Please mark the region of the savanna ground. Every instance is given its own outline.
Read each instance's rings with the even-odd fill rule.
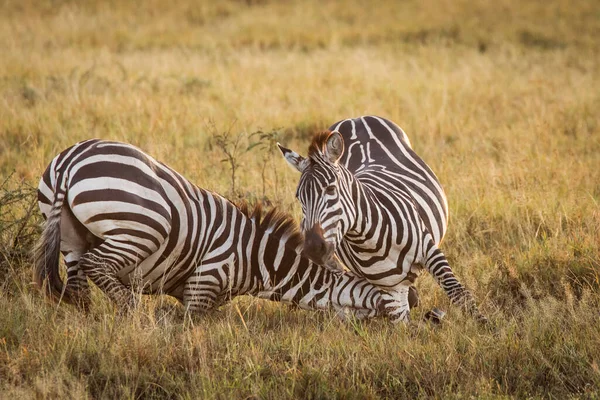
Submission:
[[[203,2],[35,1],[6,0],[0,4],[0,398],[332,398],[495,397],[599,398],[600,392],[600,6],[595,1],[406,1],[402,2],[240,1]],[[30,251],[39,231],[40,219],[32,190],[51,157],[80,139],[98,137],[131,142],[183,173],[196,184],[235,198],[262,199],[300,216],[294,193],[298,177],[272,149],[273,139],[304,152],[313,132],[341,119],[366,114],[384,115],[404,127],[416,150],[437,173],[449,197],[451,223],[443,247],[459,277],[471,288],[496,329],[483,329],[453,308],[428,275],[417,280],[423,301],[409,326],[391,326],[383,320],[367,323],[341,322],[329,313],[310,313],[246,297],[201,320],[184,319],[170,299],[148,298],[132,318],[122,318],[100,293],[94,292],[94,306],[89,315],[44,301],[32,284]],[[449,312],[440,328],[418,321],[434,305]],[[236,188],[232,188],[230,167],[224,149],[237,161]],[[258,146],[245,150],[260,139],[259,130],[266,134]]]

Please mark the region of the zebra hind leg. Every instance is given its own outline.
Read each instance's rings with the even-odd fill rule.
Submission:
[[[79,267],[79,262],[82,254],[74,251],[67,252],[62,252],[67,269],[66,289],[71,293],[71,297],[75,305],[85,311],[88,311],[91,300],[90,295],[90,290],[87,278],[83,270]]]
[[[97,286],[120,308],[130,310],[134,308],[136,304],[134,294],[130,288],[124,285],[118,277],[118,273],[123,269],[131,265],[137,264],[140,260],[136,258],[132,260],[121,252],[117,252],[108,240],[93,249],[82,255],[79,261],[79,266],[87,277]]]
[[[450,299],[453,304],[457,305],[467,312],[477,321],[481,323],[488,323],[487,317],[480,312],[473,296],[459,281],[454,274],[444,254],[434,243],[430,235],[427,235],[428,240],[426,244],[426,256],[424,264],[425,268],[429,271],[436,281],[442,288]]]
[[[94,242],[93,236],[77,219],[73,214],[69,207],[63,207],[61,211],[61,242],[60,247],[67,270],[65,293],[69,293],[67,297],[77,307],[87,311],[90,303],[90,293],[88,281],[84,271],[80,268],[79,263],[81,256],[91,248]]]

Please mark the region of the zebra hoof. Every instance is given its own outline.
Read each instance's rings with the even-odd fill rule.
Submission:
[[[433,308],[432,310],[427,312],[424,317],[425,320],[437,325],[437,324],[441,324],[443,318],[445,317],[446,313],[443,311],[437,308]]]
[[[486,316],[482,315],[481,315],[475,319],[479,327],[495,335],[497,335],[499,331],[497,325],[493,322],[489,320]]]

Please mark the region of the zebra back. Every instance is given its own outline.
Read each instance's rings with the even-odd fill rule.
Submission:
[[[400,194],[409,194],[414,200],[421,218],[432,235],[436,244],[440,243],[444,236],[447,229],[448,219],[448,208],[446,195],[437,177],[428,165],[413,151],[409,138],[399,126],[387,119],[375,116],[363,116],[357,118],[338,121],[328,129],[332,131],[339,131],[343,137],[345,150],[339,162],[347,168],[360,181],[366,186],[372,188],[378,185],[385,185],[386,190],[396,191]]]

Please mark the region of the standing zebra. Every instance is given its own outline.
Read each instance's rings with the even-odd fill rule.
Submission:
[[[276,211],[269,211],[263,219],[259,207],[250,212],[246,206],[238,207],[215,193],[196,187],[172,169],[128,144],[98,140],[87,140],[68,148],[54,158],[42,176],[38,190],[39,207],[47,220],[35,256],[35,282],[50,297],[87,308],[90,300],[88,278],[120,306],[133,306],[136,299],[134,292],[168,294],[178,299],[190,312],[203,312],[214,308],[236,295],[248,294],[271,300],[295,304],[303,308],[349,310],[359,317],[371,317],[385,313],[386,302],[378,288],[354,274],[335,273],[317,265],[301,255],[302,236],[290,218]],[[59,275],[59,253],[63,254],[67,268],[66,286]]]
[[[463,306],[480,321],[486,320],[479,312],[472,296],[455,277],[444,255],[438,247],[446,231],[448,218],[446,197],[435,174],[412,149],[408,137],[395,123],[379,117],[366,116],[337,122],[326,131],[315,136],[309,148],[307,158],[279,145],[280,149],[288,163],[301,173],[296,195],[302,205],[303,217],[301,227],[305,235],[304,253],[319,264],[327,264],[334,253],[352,270],[388,292],[385,296],[396,304],[391,316],[395,321],[407,321],[409,317],[409,290],[421,268],[427,269],[453,302]]]

